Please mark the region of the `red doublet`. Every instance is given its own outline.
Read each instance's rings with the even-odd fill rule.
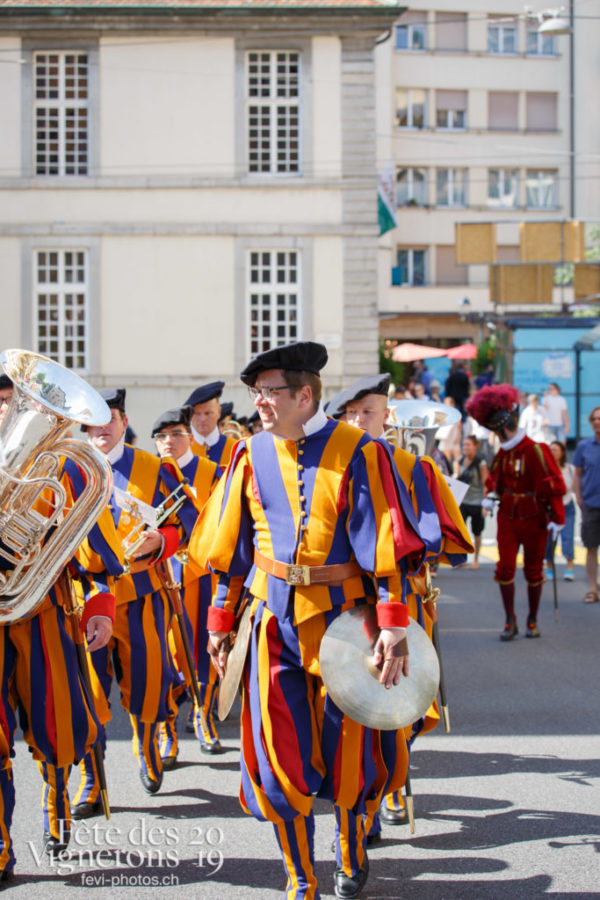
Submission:
[[[509,450],[500,450],[493,460],[486,486],[488,492],[495,491],[500,499],[497,534],[499,554],[499,560],[495,572],[495,581],[506,584],[514,580],[518,547],[523,545],[525,578],[530,585],[543,583],[543,560],[547,537],[547,527],[549,520],[561,524],[565,521],[562,495],[566,492],[563,479],[548,445],[535,443],[529,437],[524,437],[515,447]]]

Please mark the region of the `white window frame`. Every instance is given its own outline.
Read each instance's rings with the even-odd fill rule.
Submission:
[[[525,188],[526,194],[526,209],[556,209],[558,206],[558,170],[535,170],[527,169],[526,174]],[[548,190],[552,192],[551,203],[537,202],[529,202],[535,192],[538,201],[543,201]],[[543,184],[549,180],[551,178],[551,184]]]
[[[490,168],[488,171],[488,196],[487,201],[489,207],[505,209],[513,209],[518,207],[519,185],[519,174],[518,169],[498,168]],[[490,196],[491,178],[493,172],[498,173],[498,188],[499,198],[493,198]],[[505,190],[506,185],[509,180],[513,180],[515,184],[515,191],[511,194]],[[512,203],[505,202],[505,198],[513,196],[515,201]]]
[[[398,268],[402,265],[398,262],[399,253],[407,253],[407,278],[404,278],[400,286],[405,287],[420,287],[428,284],[427,271],[427,250],[424,248],[418,248],[398,247],[396,254],[396,264]],[[420,284],[415,284],[415,253],[423,254],[423,282]],[[405,267],[402,266],[404,272]]]
[[[427,111],[428,93],[426,89],[416,88],[397,88],[396,97],[398,97],[398,91],[405,91],[407,96],[407,125],[401,125],[396,121],[396,128],[404,130],[408,129],[419,130],[424,130],[427,126]],[[415,105],[421,106],[421,103],[417,104],[413,104],[413,92],[418,91],[423,92],[423,125],[417,125],[413,124],[414,120],[414,109]],[[396,113],[396,120],[398,117]]]
[[[438,167],[436,170],[436,207],[441,208],[465,208],[467,205],[467,170],[464,168],[452,168]],[[438,176],[442,171],[447,173],[446,191],[447,195],[447,203],[440,202],[439,193]],[[459,172],[462,179],[462,188],[458,186],[459,176]],[[460,189],[462,196],[460,202],[456,197]]]
[[[90,58],[87,50],[67,50],[41,49],[33,52],[33,120],[32,124],[33,142],[33,172],[40,177],[61,177],[88,176],[90,171]],[[52,78],[48,73],[44,83],[46,92],[51,92],[53,96],[38,96],[38,78],[42,73],[37,71],[43,64],[45,58],[47,67],[52,58],[59,69],[55,88],[51,83]],[[85,64],[85,89],[78,97],[77,80],[71,82],[72,74],[68,71],[69,64],[77,66]],[[83,161],[77,158],[81,151],[84,155]],[[55,136],[49,137],[47,132],[55,132]],[[44,127],[47,138],[42,137]],[[80,134],[83,130],[84,134],[80,141]]]
[[[467,109],[462,110],[436,110],[436,128],[440,130],[453,130],[457,131],[462,130],[466,130],[467,126]],[[446,120],[440,125],[440,114],[445,114]]]
[[[428,180],[427,169],[424,167],[398,167],[396,171],[396,204],[403,207],[408,205],[417,206],[423,206],[427,205],[428,199]],[[406,180],[404,183],[406,195],[406,199],[401,199],[400,194],[400,184],[399,175],[404,172],[406,173]],[[422,173],[422,181],[416,179],[415,173]],[[418,195],[422,192],[422,200]]]
[[[301,52],[294,50],[255,49],[246,51],[245,85],[246,89],[246,145],[248,173],[253,176],[279,177],[300,176],[302,172],[301,145],[301,78]],[[264,78],[261,83],[260,73],[255,70],[261,65],[265,67]],[[282,65],[288,70],[281,79],[277,69]],[[283,124],[285,134],[280,140],[277,135]],[[292,73],[295,65],[296,74]]]
[[[423,22],[421,23],[405,23],[396,25],[395,34],[395,49],[398,51],[423,52],[427,49],[427,24]],[[405,36],[405,40],[404,45],[400,45],[399,38],[401,34]]]
[[[526,55],[531,56],[556,57],[557,53],[556,35],[539,33],[537,19],[535,23],[527,26],[526,43]],[[532,36],[534,39],[533,43],[531,40]]]
[[[510,23],[493,20],[488,20],[487,42],[488,54],[495,55],[515,55],[518,51],[518,33],[517,24],[514,20]],[[491,32],[497,32],[497,43],[498,49],[492,49],[490,45]],[[509,41],[509,37],[513,37],[513,49],[505,49]]]
[[[88,249],[79,247],[36,247],[33,252],[33,318],[34,342],[37,352],[54,360],[78,373],[86,374],[90,368],[90,263]],[[73,342],[75,346],[69,347],[69,342]],[[42,277],[44,272],[50,277]]]
[[[248,325],[247,332],[247,352],[253,357],[266,350],[292,342],[302,340],[302,258],[300,250],[293,248],[256,248],[246,250],[246,301]]]

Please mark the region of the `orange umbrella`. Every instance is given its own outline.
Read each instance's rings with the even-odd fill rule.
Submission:
[[[471,343],[466,343],[454,347],[445,352],[449,359],[471,360],[477,357],[478,350],[477,346]]]
[[[447,351],[437,348],[408,342],[397,345],[392,351],[392,359],[397,362],[406,363],[418,360],[439,357],[443,357],[447,355]]]

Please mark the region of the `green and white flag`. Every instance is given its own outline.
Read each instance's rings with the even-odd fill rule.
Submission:
[[[395,172],[394,165],[390,163],[379,176],[378,181],[378,210],[379,232],[380,236],[397,226],[396,204],[395,191]]]

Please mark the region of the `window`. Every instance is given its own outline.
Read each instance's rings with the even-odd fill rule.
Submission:
[[[402,168],[397,170],[397,206],[410,205],[416,205],[421,206],[427,204],[427,191],[426,170],[423,168]]]
[[[396,103],[397,107],[396,118],[396,126],[400,128],[410,128],[421,129],[425,127],[426,123],[426,91],[422,89],[396,89]]]
[[[532,23],[528,23],[527,30],[527,36],[526,51],[527,55],[556,56],[556,39],[555,35],[539,33],[537,20]]]
[[[396,272],[392,271],[393,283],[400,285],[420,286],[426,284],[426,274],[425,270],[426,256],[426,249],[398,249],[397,254],[397,261]]]
[[[89,162],[88,105],[88,54],[84,52],[36,52],[34,56],[34,165],[36,175],[53,175],[58,176],[87,175]]]
[[[436,205],[442,207],[462,207],[466,206],[466,180],[467,178],[466,169],[453,169],[437,169],[436,176]]]
[[[557,131],[557,94],[546,92],[528,92],[526,95],[526,129],[529,131]]]
[[[438,245],[436,248],[436,285],[467,285],[468,281],[467,266],[455,263],[455,249],[454,245]]]
[[[448,52],[467,52],[467,18],[466,13],[457,13],[435,12],[435,42],[436,50]]]
[[[88,256],[86,250],[37,250],[34,256],[34,316],[37,351],[69,368],[84,371],[88,369]]]
[[[446,129],[465,129],[467,122],[467,91],[450,91],[438,90],[436,93],[436,124],[437,128]]]
[[[301,339],[299,322],[300,278],[299,268],[300,262],[299,252],[293,250],[279,251],[258,250],[248,252],[248,289],[250,320],[250,352],[252,356],[274,347]]]
[[[247,53],[247,112],[248,134],[248,167],[250,173],[275,174],[295,174],[300,172],[300,54],[296,52],[264,51]]]
[[[503,16],[501,17],[488,17],[488,53],[493,54],[515,54],[517,51],[517,30],[516,21],[512,18]]]
[[[526,177],[526,204],[527,208],[538,209],[547,209],[556,208],[558,204],[557,199],[557,186],[558,176],[556,170],[527,170]]]
[[[518,173],[516,169],[490,169],[488,173],[488,206],[500,208],[515,208],[518,204]]]
[[[514,131],[518,130],[518,92],[497,92],[491,91],[488,95],[488,126],[489,130],[505,130]]]
[[[405,50],[422,51],[426,49],[426,39],[427,33],[426,18],[426,14],[418,11],[408,11],[402,17],[402,23],[396,26],[395,33],[396,42],[395,46],[397,50]]]

